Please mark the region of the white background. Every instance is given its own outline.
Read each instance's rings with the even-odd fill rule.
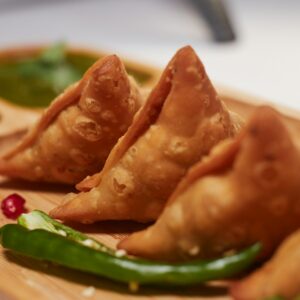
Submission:
[[[0,0],[0,48],[15,45],[56,41],[63,40],[75,45],[89,46],[125,55],[131,58],[163,67],[178,48],[190,43],[196,50],[203,61],[211,78],[217,82],[292,108],[300,109],[300,0],[228,0],[227,3],[237,31],[238,39],[235,43],[221,44],[213,42],[203,21],[189,1],[181,0],[98,0],[66,1]]]

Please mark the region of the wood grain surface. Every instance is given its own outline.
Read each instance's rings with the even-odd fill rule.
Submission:
[[[161,300],[178,299],[182,300],[193,299],[203,299],[220,300],[230,299],[226,294],[226,282],[175,289],[160,289],[145,287],[141,287],[137,293],[131,293],[126,285],[117,283],[98,277],[71,270],[43,262],[37,262],[5,250],[0,247],[0,299],[24,300],[31,299],[53,299],[57,300],[78,299],[111,299],[115,300],[122,299],[154,299]],[[61,201],[62,197],[68,192],[73,191],[72,187],[68,187],[46,184],[35,184],[9,180],[0,177],[0,200],[12,193],[19,192],[26,200],[26,206],[28,210],[39,209],[47,212]],[[141,229],[144,225],[126,222],[104,222],[93,225],[88,225],[77,227],[81,230],[100,240],[109,246],[114,247],[118,240],[134,230]],[[36,119],[41,111],[30,111],[16,108],[0,101],[0,112],[1,116],[0,127],[0,134],[2,135],[25,127]],[[265,102],[222,88],[220,90],[227,105],[233,110],[246,118],[254,110],[255,106]],[[300,130],[299,113],[280,108],[284,115],[284,119],[294,135],[298,139],[297,135]],[[0,225],[10,222],[0,213]]]

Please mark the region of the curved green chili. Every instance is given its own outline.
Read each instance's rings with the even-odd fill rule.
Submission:
[[[53,219],[45,213],[38,210],[34,210],[29,213],[23,214],[17,220],[20,225],[30,230],[39,229],[43,229],[50,232],[58,234],[65,237],[69,239],[90,247],[94,249],[99,250],[113,254],[116,252],[102,243],[86,235],[63,224]]]
[[[1,243],[4,248],[12,250],[24,255],[40,260],[44,260],[52,262],[74,269],[98,275],[121,282],[134,282],[144,284],[162,284],[185,285],[200,283],[205,281],[226,278],[230,277],[244,270],[252,264],[260,250],[260,245],[256,244],[237,254],[218,259],[208,261],[198,260],[186,263],[176,264],[162,263],[127,257],[117,257],[116,255],[89,247],[58,234],[41,229],[28,230],[20,225],[12,224],[7,224],[1,228]]]
[[[265,299],[266,300],[287,300],[287,299],[281,296],[274,296],[270,297]],[[293,300],[300,300],[300,295],[297,296],[292,299]]]

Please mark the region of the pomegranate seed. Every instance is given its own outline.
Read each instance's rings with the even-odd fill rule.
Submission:
[[[14,219],[18,218],[22,213],[26,212],[26,210],[24,206],[25,202],[25,199],[19,195],[15,193],[4,198],[1,204],[1,208],[3,213],[7,218]]]

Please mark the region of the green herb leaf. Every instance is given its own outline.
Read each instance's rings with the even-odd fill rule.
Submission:
[[[39,60],[44,63],[53,65],[54,64],[56,65],[64,62],[65,60],[65,53],[66,47],[65,43],[61,42],[60,42],[53,45],[47,49],[40,55]]]
[[[78,71],[73,68],[68,64],[61,64],[52,70],[49,75],[50,76],[50,80],[52,84],[53,90],[57,93],[61,92],[62,91],[68,86],[76,81],[80,79],[80,75]]]
[[[40,81],[42,86],[48,87],[58,94],[64,90],[68,86],[76,81],[80,79],[80,73],[67,61],[65,53],[65,44],[61,43],[58,43],[45,50],[41,55],[34,59],[27,60],[21,63],[19,67],[19,73],[22,77],[34,79],[36,81]]]

